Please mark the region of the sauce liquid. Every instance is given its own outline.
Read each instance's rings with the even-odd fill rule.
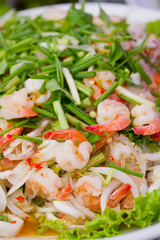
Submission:
[[[17,236],[18,237],[31,237],[44,238],[44,236],[46,240],[46,237],[54,239],[58,238],[58,234],[55,232],[50,230],[45,233],[41,235],[37,233],[37,229],[38,225],[37,221],[32,222],[26,221],[25,221],[23,226],[21,230]]]

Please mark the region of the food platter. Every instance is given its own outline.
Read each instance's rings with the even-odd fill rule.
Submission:
[[[117,15],[121,17],[125,17],[130,21],[135,21],[133,20],[144,22],[160,19],[160,11],[156,10],[152,10],[143,8],[137,8],[132,6],[128,6],[117,4],[104,4],[104,3],[100,6],[110,15]],[[159,237],[160,237],[160,223],[156,223],[151,226],[144,229],[135,229],[128,232],[125,232],[123,235],[115,237],[110,238],[110,239],[115,240],[126,240],[131,239],[129,240],[136,239],[144,240],[155,239]],[[25,16],[25,15],[29,15],[34,17],[43,13],[48,7],[49,6],[38,8],[22,11],[18,14]],[[93,14],[94,15],[98,15],[99,11],[99,9],[98,4],[94,3],[90,3],[86,4],[86,11]],[[66,10],[68,9],[70,5],[68,4],[60,4],[60,5],[53,6],[60,9]],[[40,239],[38,238],[34,238],[22,237],[18,239]],[[45,239],[47,239],[48,238],[46,236]],[[51,239],[50,236],[48,239]]]

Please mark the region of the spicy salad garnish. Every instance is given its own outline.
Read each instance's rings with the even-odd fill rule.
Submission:
[[[122,229],[134,226],[145,227],[160,219],[160,62],[159,21],[146,24],[135,21],[129,23],[126,19],[115,16],[108,16],[101,7],[98,18],[85,12],[83,3],[78,10],[73,4],[68,11],[48,7],[41,16],[22,16],[12,11],[0,19],[0,237],[23,236],[25,229],[32,229],[32,234],[49,235],[58,235],[62,238],[69,239],[88,239],[108,237],[120,234]]]

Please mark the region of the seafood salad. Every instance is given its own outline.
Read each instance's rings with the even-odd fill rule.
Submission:
[[[159,20],[145,24],[139,23],[128,23],[126,19],[122,19],[116,16],[108,16],[106,12],[100,8],[100,14],[96,17],[84,11],[84,3],[78,10],[73,4],[68,12],[53,8],[46,9],[42,15],[33,18],[10,12],[0,19],[0,167],[0,237],[33,236],[56,236],[64,239],[91,239],[115,236],[121,233],[122,227],[126,229],[132,226],[143,228],[155,222],[160,220],[160,43]]]

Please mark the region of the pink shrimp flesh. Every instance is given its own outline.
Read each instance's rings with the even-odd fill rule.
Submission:
[[[119,131],[125,128],[129,125],[131,121],[130,118],[130,114],[128,108],[123,104],[114,100],[112,100],[106,99],[98,105],[97,113],[97,117],[96,119],[99,124],[94,125],[85,127],[89,131],[90,131],[94,132],[101,136],[105,133],[108,132],[112,132]]]
[[[0,147],[13,140],[14,139],[13,135],[15,134],[16,135],[20,135],[22,132],[24,128],[22,127],[18,127],[16,128],[15,128],[11,130],[5,134],[0,138]]]
[[[148,135],[152,135],[158,133],[160,130],[160,119],[158,118],[153,121],[153,122],[146,126],[136,127],[133,128],[133,130],[135,134]]]
[[[65,140],[71,140],[75,146],[76,146],[83,142],[88,141],[86,137],[79,131],[75,129],[59,129],[61,130],[50,131],[45,133],[44,136],[45,139],[62,140],[62,141]]]
[[[112,208],[116,206],[128,193],[131,189],[131,185],[127,183],[127,184],[124,185],[116,190],[116,191],[112,193],[108,200],[107,206],[110,208]]]

